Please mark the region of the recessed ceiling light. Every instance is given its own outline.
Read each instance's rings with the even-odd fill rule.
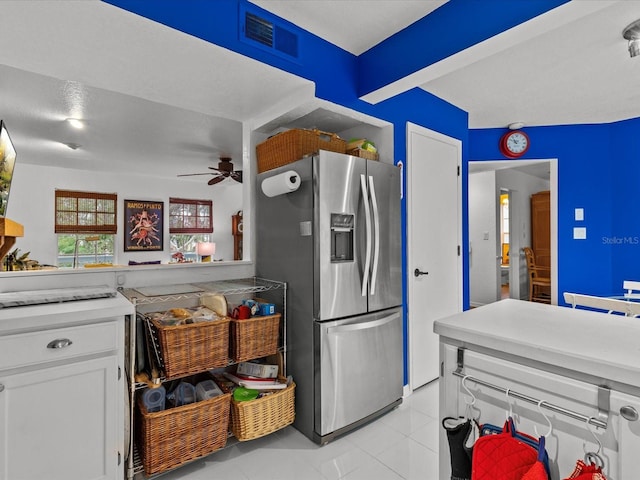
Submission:
[[[75,118],[67,118],[66,120],[69,124],[75,128],[80,129],[84,128],[84,124],[82,120]]]

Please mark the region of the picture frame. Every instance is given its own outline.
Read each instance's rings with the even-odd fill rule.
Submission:
[[[125,221],[124,236],[124,252],[139,251],[163,251],[164,209],[164,202],[160,201],[138,200],[128,200],[124,199],[124,217]]]

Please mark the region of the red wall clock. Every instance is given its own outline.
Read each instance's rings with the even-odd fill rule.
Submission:
[[[530,140],[526,133],[520,130],[513,130],[506,133],[501,137],[499,147],[502,154],[510,158],[518,158],[525,154],[529,148],[530,144]]]

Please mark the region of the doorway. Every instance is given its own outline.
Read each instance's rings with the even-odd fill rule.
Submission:
[[[552,304],[557,304],[557,159],[529,160],[469,161],[469,269],[470,303],[472,307],[481,306],[501,299],[503,278],[508,278],[509,288],[509,298],[528,300],[528,281],[526,264],[522,251],[522,247],[531,245],[530,197],[534,193],[544,190],[550,190],[551,208],[550,222],[551,240],[551,252]],[[508,265],[503,264],[503,235],[500,202],[503,193],[508,193],[508,240]]]

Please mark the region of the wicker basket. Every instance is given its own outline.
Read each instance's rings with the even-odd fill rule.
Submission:
[[[279,339],[281,314],[253,317],[241,320],[235,319],[231,319],[231,339],[230,343],[231,355],[233,361],[238,362],[245,361],[275,354],[277,352]]]
[[[292,129],[287,131],[277,134],[256,146],[257,162],[257,169],[259,173],[285,165],[300,159],[304,156],[322,150],[326,150],[341,153],[346,153],[346,142],[334,133],[323,132],[319,130]]]
[[[146,475],[158,473],[211,453],[226,446],[228,434],[231,393],[227,393],[210,399],[179,407],[167,409],[159,412],[148,413],[142,402],[142,394],[138,398],[137,432],[138,446]]]
[[[237,401],[231,398],[231,430],[234,436],[240,441],[252,440],[269,434],[292,424],[295,418],[295,403],[294,399],[295,383],[293,382],[286,388],[256,400],[244,401]],[[280,378],[283,382],[287,380]]]
[[[371,160],[378,160],[380,155],[376,152],[371,152],[367,150],[365,150],[361,148],[353,148],[355,149],[348,150],[346,153],[350,155]]]
[[[163,358],[165,377],[171,379],[229,365],[229,318],[225,317],[214,321],[174,326],[165,326],[155,319],[151,320],[157,332]]]

